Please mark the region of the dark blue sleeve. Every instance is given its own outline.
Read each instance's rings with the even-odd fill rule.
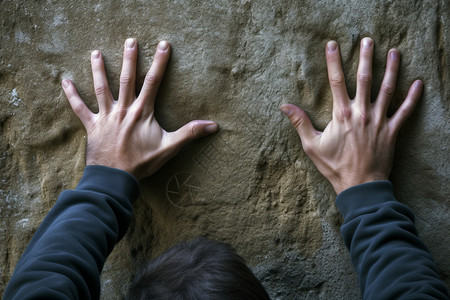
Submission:
[[[62,192],[55,205],[43,221],[30,242],[15,268],[13,275],[6,289],[3,299],[98,299],[100,294],[100,288],[99,277],[105,261],[117,242],[122,238],[126,231],[132,218],[132,203],[139,195],[139,184],[133,176],[123,171],[102,166],[87,166],[81,179],[76,189]]]
[[[447,287],[440,278],[435,264],[430,253],[418,237],[414,222],[414,216],[412,212],[407,206],[400,203],[395,199],[391,182],[387,181],[379,181],[359,185],[348,189],[339,194],[336,200],[337,205],[344,218],[344,223],[340,229],[347,247],[350,253],[352,262],[358,274],[361,291],[364,299],[448,299]]]

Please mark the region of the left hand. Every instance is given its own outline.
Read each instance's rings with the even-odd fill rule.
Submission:
[[[192,121],[174,132],[167,132],[159,125],[154,115],[154,104],[157,91],[170,55],[170,44],[165,41],[160,42],[157,48],[151,68],[147,74],[140,93],[136,98],[135,91],[135,83],[138,49],[136,40],[128,39],[125,44],[122,69],[120,79],[120,87],[118,101],[114,100],[108,85],[102,55],[98,50],[92,52],[91,61],[95,93],[98,101],[99,111],[96,115],[88,108],[80,97],[73,83],[65,78],[62,83],[64,91],[75,114],[79,117],[87,131],[86,165],[102,165],[119,169],[129,172],[139,180],[154,173],[180,150],[184,144],[190,141],[218,131],[218,124],[212,121],[198,120]]]

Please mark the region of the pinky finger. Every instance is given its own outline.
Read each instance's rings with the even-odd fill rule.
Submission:
[[[79,118],[83,124],[86,129],[89,127],[93,116],[93,114],[85,104],[83,100],[80,97],[73,83],[67,79],[62,80],[62,86],[64,91],[73,111]]]
[[[415,107],[419,100],[422,93],[423,87],[423,82],[420,80],[416,80],[411,86],[409,90],[406,98],[399,108],[391,118],[389,122],[394,133],[398,133],[400,129],[413,112]]]

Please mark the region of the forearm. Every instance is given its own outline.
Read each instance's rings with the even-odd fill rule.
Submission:
[[[100,290],[99,275],[106,259],[116,244],[124,236],[132,217],[132,201],[139,195],[139,183],[130,175],[120,170],[97,166],[88,166],[76,190],[62,192],[57,202],[42,223],[16,266],[14,273],[4,295],[4,299],[28,299],[33,297],[67,299],[79,298],[84,299],[98,298]]]
[[[414,222],[414,215],[408,207],[398,202],[393,195],[392,184],[388,181],[378,181],[357,186],[346,190],[337,197],[336,202],[344,218],[344,223],[341,229],[342,234],[350,253],[353,264],[358,273],[361,291],[365,299],[412,299],[411,297],[419,299],[448,299],[447,288],[440,278],[430,253],[418,237]]]

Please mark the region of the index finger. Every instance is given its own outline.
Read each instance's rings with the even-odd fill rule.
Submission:
[[[149,101],[149,104],[152,108],[160,83],[162,80],[167,63],[169,58],[170,50],[170,44],[166,41],[161,41],[158,45],[157,50],[155,54],[154,59],[150,68],[150,69],[146,75],[143,86],[140,93],[138,97],[139,101]]]
[[[338,45],[336,41],[331,41],[327,43],[326,50],[327,67],[328,71],[328,76],[333,98],[333,112],[339,112],[343,107],[347,107],[349,103],[349,99],[348,94],[345,83],[345,78],[344,73],[342,67],[340,53]]]

